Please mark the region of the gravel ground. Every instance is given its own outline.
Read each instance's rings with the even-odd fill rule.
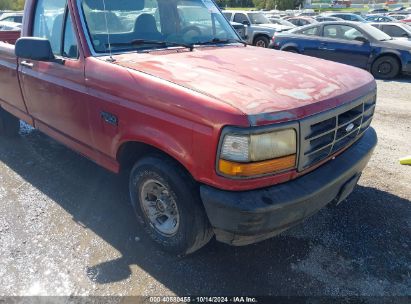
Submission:
[[[127,196],[126,181],[100,168],[38,132],[23,126],[20,138],[13,140],[0,139],[0,295],[191,295],[352,295],[377,296],[411,295],[411,166],[399,166],[398,158],[411,154],[411,78],[405,78],[379,83],[379,102],[373,125],[379,134],[379,145],[357,188],[348,201],[336,208],[326,208],[302,224],[273,239],[251,246],[235,248],[213,241],[199,252],[185,259],[172,258],[156,249],[136,224]]]

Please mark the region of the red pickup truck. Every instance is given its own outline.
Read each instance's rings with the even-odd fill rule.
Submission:
[[[130,172],[129,186],[131,201],[138,219],[151,237],[165,250],[181,255],[191,253],[205,245],[214,235],[217,240],[234,245],[245,245],[269,238],[302,221],[328,204],[338,204],[352,192],[377,143],[376,133],[370,126],[376,104],[376,83],[369,73],[353,67],[290,53],[248,46],[243,43],[212,0],[26,0],[22,37],[14,44],[0,42],[0,134],[10,136],[18,134],[19,118],[113,172]],[[0,40],[8,40],[8,33],[0,33]]]

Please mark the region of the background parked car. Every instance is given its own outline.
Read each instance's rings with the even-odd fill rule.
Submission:
[[[4,21],[0,21],[0,31],[17,31],[21,30],[21,24],[19,23]]]
[[[336,17],[320,15],[316,16],[313,18],[319,22],[334,21],[343,21],[343,19]]]
[[[272,23],[277,24],[275,25],[281,26],[282,31],[287,31],[292,29],[296,27],[295,25],[288,21],[284,19],[279,18],[275,18],[271,17],[272,18],[268,18],[271,22]]]
[[[395,23],[372,23],[373,26],[384,32],[388,35],[394,38],[400,38],[407,39],[411,40],[411,26],[403,23],[397,22]]]
[[[374,14],[376,15],[367,15],[365,18],[365,20],[372,22],[398,22],[398,20],[397,19],[390,16],[382,15]]]
[[[282,19],[278,17],[277,18],[273,17],[269,17],[269,20],[274,24],[281,25],[286,28],[287,28],[287,30],[297,27],[295,25],[288,21],[284,19]]]
[[[274,36],[272,41],[271,48],[300,53],[329,60],[351,65],[368,70],[376,77],[385,79],[389,79],[397,76],[401,71],[405,73],[411,73],[411,41],[395,40],[383,32],[368,24],[356,22],[350,22],[326,22],[295,29],[288,32],[279,33]]]
[[[317,15],[317,13],[312,9],[306,9],[302,11],[297,14],[297,16],[307,16],[312,17]]]
[[[23,13],[21,12],[11,12],[7,13],[3,13],[0,18],[0,21],[5,21],[19,23],[21,24],[23,19]]]
[[[378,8],[376,9],[372,9],[367,12],[370,14],[384,14],[389,12],[390,11],[386,8]]]
[[[410,23],[411,25],[411,15],[407,15],[404,19],[400,20],[400,22],[406,23]]]
[[[307,25],[317,23],[319,22],[313,18],[309,17],[291,17],[286,20],[298,27]]]
[[[398,21],[402,21],[400,20],[406,19],[407,15],[388,15],[391,17],[397,20]]]
[[[336,17],[340,18],[347,21],[362,22],[367,22],[363,17],[357,14],[351,13],[329,13],[331,14],[327,14],[327,16]]]
[[[261,12],[253,11],[223,11],[224,16],[226,17],[228,21],[242,24],[246,26],[246,35],[247,37],[246,42],[253,45],[260,47],[268,47],[271,38],[275,32],[279,32],[284,30],[282,26],[271,23],[267,17]]]

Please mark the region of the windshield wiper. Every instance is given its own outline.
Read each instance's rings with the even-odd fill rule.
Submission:
[[[232,38],[228,39],[225,39],[215,38],[209,41],[201,42],[194,43],[197,45],[213,45],[218,44],[235,43],[233,42],[244,44],[242,45],[247,46],[247,43],[244,41],[237,39]]]
[[[138,39],[127,42],[122,42],[106,44],[106,47],[113,46],[129,46],[150,45],[154,45],[164,47],[177,46],[184,47],[190,49],[190,51],[193,51],[194,46],[191,44],[179,43],[175,42],[163,41],[151,40]]]

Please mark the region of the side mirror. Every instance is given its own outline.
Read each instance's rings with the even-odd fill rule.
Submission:
[[[246,26],[250,26],[250,22],[247,20],[245,20],[241,23]]]
[[[368,43],[368,40],[365,38],[361,36],[357,37],[354,39],[357,41],[359,41],[363,43]]]
[[[53,53],[50,42],[49,40],[42,38],[28,37],[24,37],[18,39],[15,45],[15,53],[18,58],[27,59],[37,61],[55,61],[56,59]]]

